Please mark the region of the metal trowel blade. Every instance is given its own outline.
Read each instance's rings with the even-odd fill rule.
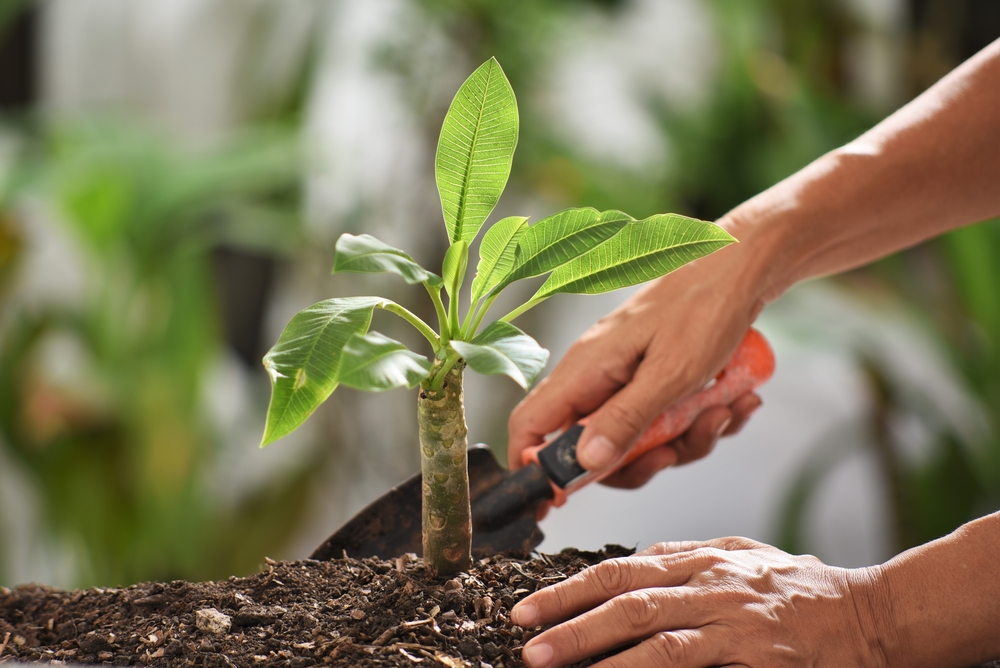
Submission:
[[[510,550],[531,551],[542,541],[543,535],[536,521],[537,508],[544,498],[539,498],[540,492],[526,493],[525,479],[534,490],[547,490],[547,479],[537,479],[541,472],[527,471],[510,472],[500,466],[487,445],[477,444],[469,448],[468,460],[473,520],[473,555],[479,558]],[[311,559],[330,560],[347,556],[357,558],[376,556],[387,559],[410,553],[422,554],[421,525],[421,475],[417,473],[370,504],[344,525],[313,552]],[[502,513],[495,510],[502,505]]]

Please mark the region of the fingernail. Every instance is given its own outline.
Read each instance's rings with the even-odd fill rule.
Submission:
[[[715,432],[715,438],[720,438],[731,423],[733,419],[727,418],[716,427]]]
[[[533,668],[543,668],[551,662],[553,655],[553,651],[550,645],[546,643],[540,643],[536,644],[528,644],[522,651],[522,659],[526,662]]]
[[[615,446],[605,437],[598,435],[589,439],[581,448],[577,454],[577,458],[582,465],[589,470],[600,470],[605,468],[611,464],[616,454]]]
[[[520,626],[528,627],[537,625],[538,617],[537,609],[534,605],[523,603],[518,603],[512,611],[512,617],[514,622]]]

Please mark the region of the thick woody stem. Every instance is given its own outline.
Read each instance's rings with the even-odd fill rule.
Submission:
[[[467,457],[467,428],[465,420],[462,383],[465,363],[461,360],[448,371],[441,389],[421,388],[418,400],[418,422],[421,458],[423,509],[422,513],[424,561],[429,570],[439,575],[450,575],[469,568],[471,564],[471,513]]]

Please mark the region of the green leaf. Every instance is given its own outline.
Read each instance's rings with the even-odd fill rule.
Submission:
[[[365,334],[354,334],[344,346],[337,376],[337,381],[346,386],[365,391],[382,391],[402,387],[413,388],[430,373],[431,365],[427,358],[409,350],[401,343],[376,332]]]
[[[436,155],[436,178],[450,242],[473,240],[502,193],[507,181],[518,136],[518,113],[514,92],[495,58],[491,58],[471,74],[458,91],[443,122]]]
[[[300,426],[333,391],[337,385],[336,375],[344,346],[354,334],[363,334],[368,330],[374,308],[387,306],[393,302],[377,297],[351,297],[325,300],[301,311],[292,318],[275,345],[265,356],[263,362],[272,382],[272,392],[262,444],[266,445],[290,433]]]
[[[527,229],[527,217],[512,216],[501,220],[491,226],[484,236],[479,250],[480,258],[476,275],[472,284],[472,305],[476,304],[479,300],[503,280],[513,268],[518,241],[520,237]]]
[[[619,211],[600,212],[592,208],[575,208],[566,210],[532,224],[519,238],[514,267],[508,276],[501,281],[492,292],[496,293],[517,280],[547,273],[586,253],[615,235],[628,223],[634,219]]]
[[[484,375],[505,374],[526,389],[532,384],[547,362],[549,355],[548,351],[540,347],[536,341],[511,324],[499,321],[491,324],[470,342],[452,341],[450,345],[462,356],[473,370]]]
[[[664,275],[736,241],[731,235],[715,224],[674,214],[658,214],[644,220],[630,222],[614,237],[585,254],[555,270],[531,299],[536,301],[558,293],[598,294],[645,282]]]
[[[442,271],[445,289],[451,299],[455,300],[464,281],[468,266],[469,246],[468,241],[460,240],[451,245],[446,252],[443,262]]]
[[[432,286],[440,286],[441,278],[423,268],[403,251],[392,247],[367,234],[357,236],[345,233],[337,240],[333,273],[347,272],[362,273],[394,273],[400,276],[409,284],[417,284],[425,282]]]

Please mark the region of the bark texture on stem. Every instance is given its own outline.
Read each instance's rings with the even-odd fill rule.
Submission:
[[[471,564],[471,510],[468,475],[467,434],[463,397],[463,383],[464,361],[460,361],[447,374],[442,388],[438,390],[421,388],[418,400],[418,426],[421,451],[423,551],[425,563],[430,570],[440,575],[450,575],[469,568]]]

